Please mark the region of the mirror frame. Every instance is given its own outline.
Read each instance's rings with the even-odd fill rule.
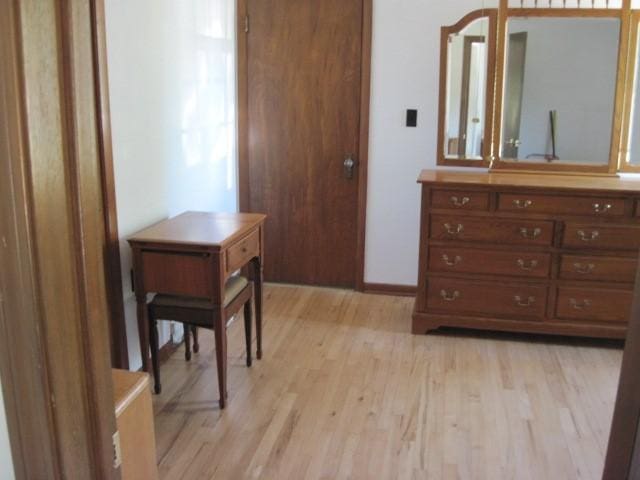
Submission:
[[[640,164],[634,165],[630,163],[630,153],[631,130],[634,114],[634,98],[636,94],[636,83],[640,82],[637,76],[639,72],[640,64],[638,57],[640,53],[640,47],[638,43],[640,39],[639,31],[640,27],[640,10],[635,10],[630,13],[630,27],[629,40],[628,63],[625,93],[624,112],[620,153],[619,171],[630,173],[640,173]]]
[[[438,132],[437,165],[444,166],[487,167],[496,172],[542,172],[584,175],[616,175],[618,171],[640,173],[640,166],[631,165],[626,161],[629,138],[629,129],[632,119],[633,88],[636,74],[636,64],[640,64],[638,59],[640,35],[640,11],[631,11],[631,0],[623,0],[620,8],[551,8],[509,7],[509,0],[500,0],[499,8],[477,10],[468,14],[455,24],[441,29],[439,121]],[[616,18],[620,20],[620,38],[619,42],[613,117],[612,122],[610,153],[606,163],[595,165],[584,163],[537,163],[500,158],[502,130],[504,85],[505,77],[507,24],[509,19],[514,17],[585,18]],[[444,153],[447,84],[446,72],[448,51],[448,35],[459,31],[476,18],[488,17],[490,21],[488,68],[487,104],[483,160],[446,158]],[[485,140],[490,132],[490,141]]]
[[[439,76],[439,111],[437,159],[437,165],[479,167],[489,167],[491,162],[494,119],[494,103],[495,89],[497,24],[498,10],[494,8],[475,10],[466,15],[453,25],[441,27],[440,69]],[[483,18],[488,18],[487,76],[484,121],[482,159],[462,158],[450,158],[446,156],[445,147],[448,87],[447,82],[448,47],[450,35],[458,33],[473,22]]]

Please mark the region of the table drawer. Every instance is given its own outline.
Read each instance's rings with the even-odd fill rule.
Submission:
[[[465,241],[476,242],[517,244],[522,245],[548,245],[552,244],[554,223],[550,221],[520,220],[486,218],[476,217],[464,217],[440,215],[431,215],[431,238],[439,240]]]
[[[594,289],[567,287],[560,287],[558,291],[558,296],[556,308],[556,317],[561,319],[598,321],[624,323],[628,323],[630,316],[631,307],[633,295],[631,291]]]
[[[260,235],[258,230],[256,230],[233,245],[228,248],[226,256],[227,273],[233,272],[241,268],[251,259],[260,255]]]
[[[427,308],[446,312],[482,316],[498,315],[537,318],[544,318],[547,296],[547,288],[543,286],[531,285],[525,285],[519,286],[436,278],[429,278],[427,289]]]
[[[574,196],[561,196],[521,194],[499,194],[498,210],[506,212],[518,212],[541,213],[575,215],[591,215],[607,217],[623,216],[625,213],[625,199],[584,197]]]
[[[596,256],[565,255],[561,257],[560,278],[563,279],[593,281],[608,281],[633,283],[635,280],[636,271],[638,263],[637,259],[631,258],[600,257]]]
[[[563,246],[568,247],[591,249],[609,249],[636,250],[640,249],[640,226],[626,225],[589,224],[573,223],[571,222],[566,224],[563,239]]]
[[[446,209],[486,211],[489,207],[489,194],[481,192],[473,192],[450,190],[433,190],[431,200],[431,207],[435,209]]]
[[[453,247],[431,247],[429,254],[429,270],[437,272],[451,272],[519,276],[537,278],[548,278],[551,260],[550,254],[488,250],[469,249]]]
[[[141,250],[142,273],[145,291],[173,295],[181,295],[204,298],[212,296],[214,266],[211,255],[205,252],[201,253],[191,252]]]

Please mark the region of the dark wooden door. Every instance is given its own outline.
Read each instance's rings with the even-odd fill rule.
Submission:
[[[247,83],[249,210],[268,214],[265,235],[265,278],[270,281],[351,287],[355,285],[356,267],[358,195],[358,172],[363,16],[363,0],[248,0],[247,67]],[[351,157],[356,163],[351,175],[346,174],[344,162]]]

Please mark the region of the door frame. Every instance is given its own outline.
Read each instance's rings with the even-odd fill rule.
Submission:
[[[625,344],[617,396],[603,474],[603,480],[613,480],[630,478],[637,478],[640,471],[640,384],[637,380],[637,367],[640,362],[640,262],[636,278],[635,293],[630,322]]]
[[[0,4],[0,56],[4,68],[0,88],[2,134],[0,140],[9,158],[3,164],[3,187],[0,191],[3,216],[0,228],[3,239],[0,255],[5,268],[0,273],[0,367],[15,478],[94,478],[100,480],[120,478],[120,469],[114,462],[116,424],[109,347],[109,319],[106,287],[102,279],[106,274],[101,162],[95,64],[95,17],[97,0],[74,2],[21,2],[14,0]]]
[[[362,0],[362,29],[360,107],[357,213],[357,228],[355,290],[364,291],[367,287],[364,281],[366,228],[367,192],[371,83],[372,30],[373,16],[373,0]],[[249,161],[248,129],[249,125],[248,110],[248,49],[247,38],[248,0],[236,0],[237,74],[238,122],[238,181],[239,207],[241,212],[247,212],[250,206],[249,189],[250,172]]]

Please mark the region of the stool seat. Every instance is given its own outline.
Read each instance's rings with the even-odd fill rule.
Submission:
[[[157,294],[152,301],[152,304],[157,307],[174,307],[195,309],[202,310],[211,310],[216,306],[206,299]],[[249,282],[247,278],[237,275],[228,279],[225,285],[223,305],[225,308],[245,289]]]
[[[244,306],[244,318],[246,353],[246,363],[249,368],[252,364],[251,345],[252,302],[254,294],[254,284],[245,277],[239,275],[230,277],[226,282],[222,304],[213,303],[213,299],[188,297],[164,294],[157,294],[148,305],[148,319],[150,323],[151,353],[154,376],[154,389],[157,394],[161,392],[159,361],[159,347],[157,327],[157,320],[168,320],[182,323],[184,327],[185,357],[187,361],[191,360],[190,338],[193,334],[194,344],[194,352],[198,353],[199,349],[197,328],[206,328],[214,331],[216,343],[216,359],[221,408],[225,408],[227,395],[226,382],[227,350],[226,329],[230,321],[239,310]],[[262,356],[261,341],[261,325],[257,325],[257,356],[259,360]]]

